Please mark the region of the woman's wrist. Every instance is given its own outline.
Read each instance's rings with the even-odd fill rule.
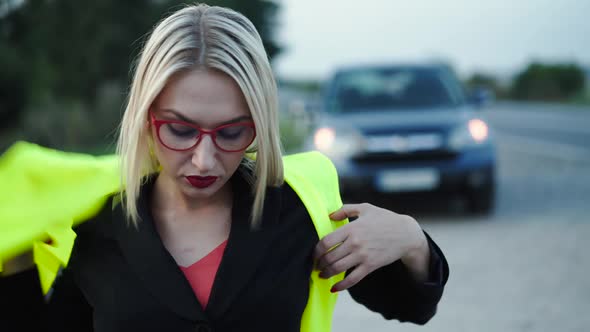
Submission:
[[[414,222],[418,229],[415,241],[413,241],[414,245],[408,251],[401,259],[403,263],[417,281],[422,282],[427,280],[429,271],[430,250],[427,238],[420,227],[414,219]]]

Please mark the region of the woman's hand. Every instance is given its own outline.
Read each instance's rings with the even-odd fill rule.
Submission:
[[[344,290],[354,285],[367,275],[377,269],[400,259],[406,266],[417,280],[425,280],[428,273],[429,247],[427,240],[419,224],[410,216],[397,214],[393,212],[367,203],[361,204],[347,204],[330,215],[331,219],[335,221],[356,217],[355,221],[345,225],[321,239],[315,248],[314,257],[316,261],[316,267],[320,271],[320,277],[328,278],[345,271],[353,269],[347,277],[333,286],[332,292]]]

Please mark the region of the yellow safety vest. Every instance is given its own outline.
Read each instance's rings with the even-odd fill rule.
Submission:
[[[97,214],[110,196],[120,189],[120,177],[116,155],[97,156],[54,150],[24,141],[16,143],[0,157],[0,203],[0,273],[3,261],[32,249],[43,293],[47,293],[54,281],[60,268],[67,266],[76,235],[71,228]],[[341,208],[342,202],[340,197],[336,170],[330,160],[318,152],[305,152],[284,157],[284,179],[299,196],[309,213],[320,239],[349,221],[334,222],[329,219],[329,214]],[[330,292],[331,286],[344,278],[344,272],[329,279],[321,279],[315,269],[311,275],[309,297],[301,322],[301,332],[326,332],[331,330],[332,316],[338,294]]]

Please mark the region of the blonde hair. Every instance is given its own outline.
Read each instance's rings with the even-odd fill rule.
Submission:
[[[176,11],[156,25],[141,53],[135,71],[126,109],[121,123],[117,150],[121,163],[121,198],[127,218],[136,226],[140,220],[136,204],[142,182],[146,175],[157,171],[158,163],[150,149],[152,142],[148,124],[148,109],[173,75],[181,71],[197,68],[209,68],[218,70],[230,76],[239,86],[245,98],[255,124],[257,136],[254,144],[256,151],[255,159],[244,158],[242,165],[248,168],[253,176],[247,179],[251,183],[254,199],[250,223],[255,226],[261,217],[267,186],[280,186],[283,182],[283,169],[278,121],[277,87],[268,58],[259,35],[252,23],[241,14],[230,9],[202,4],[194,4]]]

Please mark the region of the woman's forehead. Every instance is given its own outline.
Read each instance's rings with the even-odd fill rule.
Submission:
[[[249,115],[242,115],[230,118],[221,119],[221,116],[218,120],[213,120],[213,117],[208,117],[204,119],[195,119],[187,117],[181,112],[177,111],[173,109],[159,109],[153,108],[152,111],[155,116],[160,119],[165,119],[169,120],[182,121],[191,124],[199,126],[203,128],[207,128],[212,129],[224,125],[241,122],[251,122],[253,118]]]
[[[170,109],[186,118],[202,124],[223,122],[236,117],[249,116],[250,112],[242,92],[237,83],[228,75],[219,71],[207,69],[200,69],[182,72],[172,77],[161,92],[154,103],[153,111],[157,114]]]

